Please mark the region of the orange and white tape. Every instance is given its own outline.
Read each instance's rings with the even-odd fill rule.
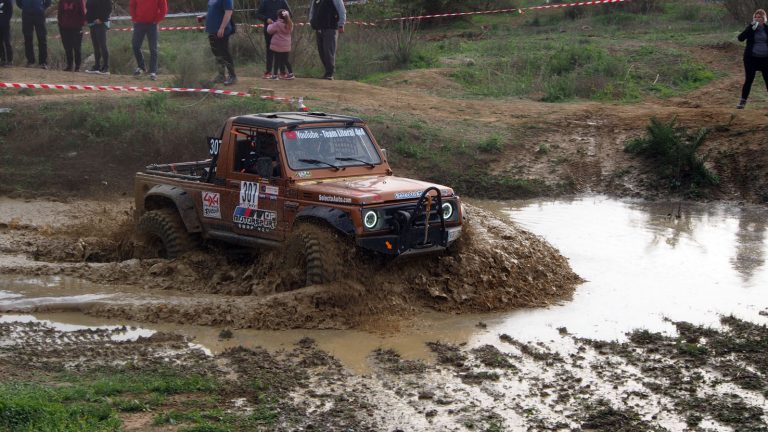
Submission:
[[[121,86],[109,85],[88,85],[66,84],[50,84],[10,83],[0,82],[0,88],[31,89],[58,90],[104,91],[115,92],[149,92],[172,93],[202,93],[246,97],[259,97],[259,99],[283,102],[295,106],[300,111],[310,111],[305,105],[303,97],[296,98],[292,97],[284,97],[253,95],[246,92],[213,89],[197,88],[155,87]]]

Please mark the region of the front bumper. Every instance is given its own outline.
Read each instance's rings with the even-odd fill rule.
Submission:
[[[462,232],[462,226],[446,227],[445,231],[438,225],[434,225],[429,228],[426,243],[424,236],[424,229],[412,229],[399,235],[395,234],[380,235],[361,237],[357,238],[357,245],[365,249],[391,256],[424,254],[439,251],[445,249],[458,239]]]

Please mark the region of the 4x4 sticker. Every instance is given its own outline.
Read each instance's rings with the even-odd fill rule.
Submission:
[[[409,199],[420,198],[423,192],[424,191],[414,191],[410,192],[401,192],[395,193],[395,199]]]
[[[241,181],[240,190],[240,194],[239,207],[242,207],[256,210],[258,209],[259,187],[259,183],[253,182]]]
[[[261,232],[266,232],[275,230],[277,226],[277,213],[272,211],[262,210],[258,210],[242,207],[236,207],[233,216],[233,222],[241,229],[255,230]]]
[[[212,218],[221,219],[220,202],[220,193],[205,192],[205,190],[202,194],[203,216],[208,218]]]

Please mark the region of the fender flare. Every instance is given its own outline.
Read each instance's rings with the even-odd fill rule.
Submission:
[[[354,236],[355,232],[355,227],[348,213],[336,208],[320,206],[308,206],[299,211],[296,215],[294,223],[298,222],[303,219],[320,219],[336,229],[341,233],[347,236]]]
[[[147,207],[147,201],[155,197],[164,200],[170,200],[175,206],[188,232],[202,232],[202,227],[196,211],[193,198],[187,191],[180,187],[168,185],[155,185],[144,195],[145,207],[145,212]]]

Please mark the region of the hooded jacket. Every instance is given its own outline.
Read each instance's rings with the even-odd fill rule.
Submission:
[[[744,31],[738,36],[738,40],[742,42],[746,40],[747,42],[746,47],[744,53],[744,58],[752,57],[752,50],[754,46],[755,42],[755,33],[758,31],[763,31],[768,33],[768,25],[763,24],[762,28],[758,27],[758,30],[753,30],[752,25],[748,25]]]
[[[60,28],[65,29],[81,29],[85,23],[85,7],[84,0],[60,0],[58,6],[58,23]]]
[[[268,33],[272,35],[270,46],[270,49],[275,52],[290,52],[292,43],[291,32],[288,28],[288,26],[283,19],[279,19],[267,27]]]
[[[156,24],[163,20],[167,12],[167,0],[130,0],[129,6],[131,18],[133,23],[150,24]]]
[[[17,5],[22,11],[22,15],[28,15],[43,16],[47,8],[51,6],[51,0],[16,0]]]
[[[86,18],[87,22],[92,23],[97,19],[101,20],[104,23],[109,22],[112,9],[112,0],[87,0],[86,5]]]

